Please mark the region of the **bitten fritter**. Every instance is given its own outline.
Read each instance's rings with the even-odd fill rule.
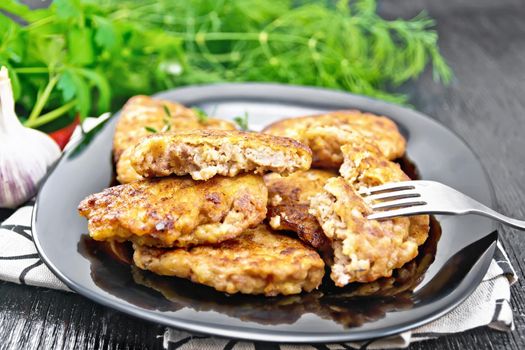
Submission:
[[[362,142],[359,144],[351,144],[341,147],[345,160],[340,169],[340,174],[344,177],[346,181],[352,184],[354,188],[359,189],[377,186],[385,183],[407,181],[411,179],[401,170],[400,165],[384,158],[378,148],[371,144],[366,142]],[[423,244],[426,240],[428,236],[430,219],[428,215],[420,215],[404,218],[410,220],[410,238],[414,240],[419,245]]]
[[[391,162],[382,156],[376,146],[364,143],[343,146],[342,151],[346,159],[340,171],[342,176],[328,180],[323,193],[314,196],[311,200],[310,213],[317,218],[327,237],[331,240],[334,260],[331,270],[331,277],[337,286],[344,286],[351,282],[370,282],[382,277],[389,277],[394,269],[399,268],[418,254],[418,245],[422,244],[428,236],[429,226],[429,217],[425,215],[410,218],[400,217],[384,220],[368,220],[367,216],[372,213],[368,203],[357,193],[357,189],[389,182],[407,180],[408,178],[396,163]]]
[[[406,142],[393,121],[385,117],[353,110],[337,111],[321,115],[284,119],[270,125],[263,130],[264,133],[292,138],[309,146],[313,154],[313,167],[337,169],[343,162],[343,157],[340,147],[345,144],[354,143],[356,137],[361,136],[378,146],[381,152],[386,158],[391,160],[402,156],[405,152]]]
[[[242,172],[249,172],[262,173],[272,171],[280,173],[290,173],[300,170],[307,170],[311,163],[311,152],[308,147],[292,139],[257,133],[236,131],[212,130],[195,130],[188,132],[157,134],[144,138],[136,145],[131,160],[132,165],[139,174],[147,178],[167,176],[174,174],[179,175],[190,174],[194,180],[207,180],[216,175],[235,176]]]
[[[130,158],[132,148],[141,138],[152,134],[146,129],[162,131],[160,130],[181,131],[199,129],[211,129],[236,130],[235,124],[229,121],[213,118],[207,118],[201,121],[194,110],[187,108],[180,104],[165,100],[155,99],[148,96],[135,96],[128,101],[123,108],[115,129],[114,140],[114,160],[116,164],[117,180],[121,183],[127,183],[144,179],[130,166]]]
[[[313,169],[306,171],[299,171],[284,177],[279,174],[273,173],[265,175],[264,179],[267,186],[269,195],[268,204],[268,212],[267,216],[271,227],[277,230],[288,230],[296,232],[301,240],[320,250],[324,250],[329,246],[329,242],[325,235],[316,218],[308,212],[310,204],[310,198],[315,195],[323,191],[323,187],[328,179],[337,176],[335,172]]]
[[[172,177],[134,182],[109,188],[99,193],[91,195],[82,201],[78,208],[80,214],[88,219],[88,227],[91,237],[97,240],[115,240],[119,241],[130,240],[139,244],[163,247],[184,247],[200,244],[213,244],[236,237],[244,232],[247,228],[255,226],[265,219],[267,202],[267,189],[261,176],[247,174],[234,178],[216,177],[206,182],[195,181],[188,177],[178,178]]]
[[[115,166],[116,168],[116,177],[117,181],[121,184],[125,184],[137,181],[144,180],[144,178],[135,171],[131,164],[131,156],[133,151],[133,147],[129,147],[122,153],[120,157]]]
[[[382,277],[389,277],[394,269],[413,259],[417,254],[417,243],[408,237],[409,229],[409,220],[405,218],[397,218],[381,221],[367,219],[367,216],[373,212],[351,185],[350,186],[342,177],[328,179],[324,192],[312,198],[311,203],[311,212],[319,220],[324,232],[332,243],[334,262],[331,268],[331,277],[337,286],[344,286],[351,282],[370,282]]]
[[[267,296],[298,294],[302,291],[311,291],[320,285],[324,272],[324,264],[318,253],[298,240],[272,231],[265,225],[259,225],[240,236],[217,245],[206,245],[198,246],[187,249],[165,249],[151,248],[135,245],[134,262],[139,268],[162,275],[175,276],[189,279],[193,282],[209,286],[226,293],[263,294]]]
[[[392,277],[381,278],[373,282],[362,284],[356,284],[347,292],[340,294],[343,297],[349,298],[361,296],[393,296],[413,290],[421,281],[425,273],[434,260],[436,255],[437,245],[441,236],[441,227],[435,218],[430,217],[430,230],[428,239],[418,248],[418,254],[416,258],[405,264],[400,268],[393,271]],[[412,223],[409,235],[412,235]]]

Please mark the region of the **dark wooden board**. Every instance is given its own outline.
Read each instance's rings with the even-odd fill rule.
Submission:
[[[525,218],[525,87],[525,3],[521,0],[448,0],[444,1],[420,0],[386,0],[381,2],[381,13],[388,18],[407,17],[425,9],[436,19],[442,51],[454,70],[455,78],[450,86],[444,87],[433,82],[430,73],[400,89],[409,93],[415,108],[439,120],[463,137],[474,149],[487,169],[497,191],[498,209],[512,216]],[[98,305],[80,296],[74,294],[0,282],[0,349],[40,349],[45,348],[92,349],[160,349],[164,327],[139,320]],[[515,230],[502,227],[501,239],[521,279],[512,288],[512,305],[517,329],[509,333],[480,329],[412,345],[410,349],[525,349],[525,295],[524,291],[525,251],[525,235]]]

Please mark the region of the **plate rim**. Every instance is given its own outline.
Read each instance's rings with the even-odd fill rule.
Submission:
[[[498,239],[497,229],[499,225],[493,221],[492,226],[495,238],[487,249],[482,254],[474,266],[481,265],[480,269],[484,271],[478,278],[474,277],[470,287],[465,290],[452,302],[448,306],[429,316],[423,316],[417,321],[400,326],[391,327],[381,330],[381,334],[378,338],[378,330],[370,330],[357,333],[336,334],[330,333],[310,335],[292,331],[269,330],[250,328],[239,329],[239,326],[222,325],[219,327],[201,322],[188,320],[161,314],[154,314],[147,310],[132,304],[114,303],[102,295],[87,288],[80,286],[74,281],[65,276],[60,270],[47,256],[42,248],[36,226],[36,218],[41,197],[39,190],[32,212],[31,220],[33,240],[41,259],[50,270],[71,290],[100,304],[141,319],[188,331],[216,336],[255,341],[287,343],[332,343],[378,339],[402,333],[429,323],[443,316],[461,304],[478,287],[492,260]],[[409,113],[424,119],[453,134],[473,155],[482,170],[483,176],[488,186],[490,205],[495,206],[495,189],[486,169],[478,155],[462,137],[439,121],[429,116],[410,108],[374,98],[342,91],[316,87],[272,83],[250,82],[248,83],[222,83],[191,85],[158,92],[151,96],[160,98],[173,92],[182,93],[194,93],[200,90],[214,89],[221,92],[238,89],[243,92],[231,96],[246,98],[256,90],[262,90],[272,88],[284,89],[291,91],[312,93],[312,92],[354,99],[349,104],[372,104],[380,108],[393,108],[405,113]],[[45,177],[40,188],[42,188],[55,171],[63,157],[69,155],[76,146],[84,141],[84,136],[66,149],[55,163]],[[112,115],[107,121],[119,116],[120,110]],[[100,132],[109,126],[110,122],[102,126]],[[279,101],[279,98],[268,98],[268,100]],[[246,94],[247,86],[251,88],[250,93]],[[468,273],[466,278],[472,274]],[[485,257],[490,254],[490,258]]]

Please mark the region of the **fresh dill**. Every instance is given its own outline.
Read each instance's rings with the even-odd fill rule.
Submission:
[[[200,108],[196,107],[193,107],[192,109],[196,116],[197,116],[199,123],[204,123],[208,120],[209,116],[207,115],[205,111]]]
[[[166,121],[170,121],[173,118],[171,112],[166,104],[163,104],[163,109],[165,114],[164,121],[166,124]]]
[[[244,131],[248,131],[249,129],[248,113],[247,112],[243,112],[245,113],[241,116],[237,116],[233,118],[233,119],[240,129]]]
[[[171,124],[165,124],[161,130],[161,132],[167,132],[171,130]]]
[[[163,121],[164,125],[162,129],[161,128],[161,132],[166,132],[171,130],[171,125],[173,117],[169,108],[166,104],[163,104],[163,107],[165,115],[163,118]]]
[[[149,94],[183,85],[223,82],[263,81],[317,86],[343,90],[405,104],[408,98],[395,87],[419,76],[429,66],[435,79],[448,82],[453,74],[439,51],[435,22],[424,13],[409,19],[384,19],[377,12],[377,0],[297,1],[235,0],[213,1],[193,0],[189,1],[149,0],[139,3],[133,0],[57,0],[47,8],[32,9],[16,0],[2,0],[0,7],[0,64],[9,68],[17,105],[26,126],[39,127],[70,121],[78,115],[81,119],[120,108],[123,100],[138,94]],[[207,115],[198,113],[199,121],[206,121]]]

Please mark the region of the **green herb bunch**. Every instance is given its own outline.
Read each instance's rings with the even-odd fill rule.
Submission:
[[[77,114],[82,118],[118,108],[125,99],[135,94],[150,94],[160,90],[188,84],[233,81],[267,81],[320,86],[344,90],[401,103],[406,102],[406,96],[391,92],[392,88],[418,76],[431,63],[435,79],[449,80],[451,73],[439,52],[432,20],[423,15],[407,20],[385,20],[376,13],[376,0],[363,0],[331,2],[242,0],[189,0],[185,1],[149,0],[139,2],[130,0],[55,0],[49,8],[32,10],[14,0],[1,0],[0,9],[18,17],[18,22],[0,12],[0,65],[7,65],[10,71],[20,114],[27,126],[40,127],[61,121],[69,121]]]

